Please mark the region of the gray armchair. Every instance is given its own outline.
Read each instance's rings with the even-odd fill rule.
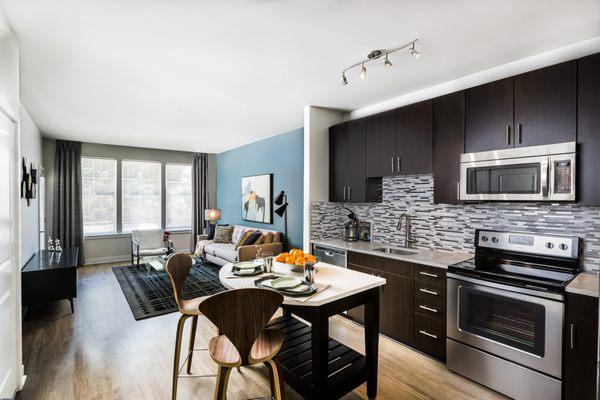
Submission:
[[[151,230],[136,230],[132,231],[131,250],[131,261],[134,266],[134,258],[137,259],[137,265],[139,268],[141,257],[150,256],[158,256],[167,254],[170,248],[174,247],[172,241],[163,242],[163,230],[159,229],[153,229]]]

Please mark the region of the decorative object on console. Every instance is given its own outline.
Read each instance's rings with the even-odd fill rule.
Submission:
[[[384,56],[384,66],[388,69],[392,67],[392,64],[389,60],[389,55],[408,48],[409,53],[415,60],[419,58],[421,53],[414,47],[418,39],[414,39],[414,40],[397,48],[387,49],[379,49],[370,51],[367,55],[365,59],[358,62],[344,69],[341,75],[341,85],[347,85],[348,81],[346,76],[346,72],[351,69],[360,66],[360,71],[359,75],[360,79],[365,79],[367,71],[365,64],[378,59]]]
[[[53,252],[55,250],[54,245],[54,243],[51,237],[49,237],[48,240],[48,246],[47,250],[50,252]]]
[[[270,224],[272,223],[271,203],[272,195],[272,174],[262,174],[264,175],[249,176],[241,178],[241,196],[242,218],[244,220]]]
[[[284,218],[284,237],[282,241],[284,249],[286,248],[286,244],[288,232],[287,223],[287,206],[288,208],[287,196],[283,190],[273,199],[274,204],[280,206],[274,211],[278,216]]]
[[[62,247],[59,239],[57,238],[55,241],[54,247],[54,251],[57,252],[62,252]]]

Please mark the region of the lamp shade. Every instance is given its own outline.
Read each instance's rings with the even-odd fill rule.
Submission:
[[[287,201],[286,203],[285,203],[273,211],[280,217],[282,217],[284,214],[288,205]]]
[[[285,193],[286,192],[282,191],[273,199],[274,204],[278,205],[282,205],[283,203]]]
[[[221,217],[221,211],[218,209],[205,209],[205,220],[212,221],[216,221],[220,219]]]

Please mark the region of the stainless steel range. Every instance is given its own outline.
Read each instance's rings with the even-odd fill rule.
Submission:
[[[564,295],[565,287],[579,271],[581,244],[578,237],[554,236],[482,230],[477,230],[475,236],[475,258],[448,268],[447,322],[447,363],[449,369],[513,398],[527,400],[561,400],[562,360],[562,343],[564,319]]]

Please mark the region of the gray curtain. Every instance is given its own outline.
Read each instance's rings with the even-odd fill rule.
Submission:
[[[206,153],[194,153],[193,157],[192,174],[192,222],[191,239],[192,251],[194,250],[196,243],[196,236],[202,233],[206,226],[206,222],[204,218],[204,211],[208,206],[207,180],[208,168],[208,157]]]
[[[62,247],[79,247],[79,264],[81,265],[84,259],[83,246],[81,175],[81,142],[57,140],[55,150],[54,171],[53,206],[52,237],[60,239]]]

